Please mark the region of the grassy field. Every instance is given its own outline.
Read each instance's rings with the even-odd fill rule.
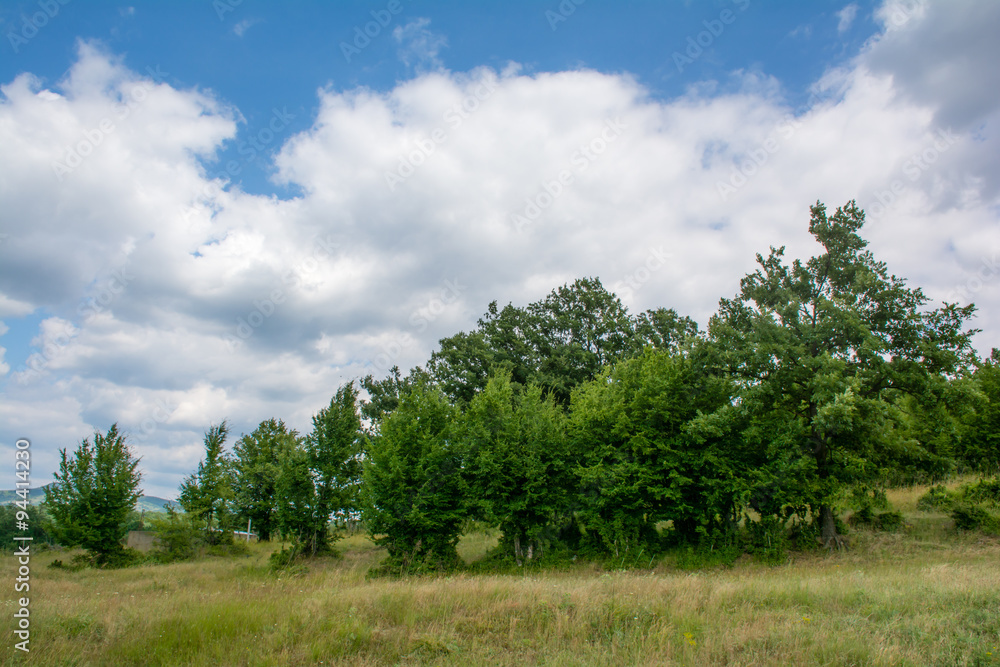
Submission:
[[[250,556],[112,571],[47,569],[53,558],[69,559],[65,552],[38,554],[31,559],[31,654],[16,652],[8,630],[0,663],[47,666],[186,665],[564,665],[1000,665],[1000,540],[954,533],[946,516],[916,511],[920,488],[890,493],[890,500],[907,516],[908,528],[898,533],[853,532],[850,552],[794,554],[785,566],[765,566],[746,558],[732,566],[693,572],[677,570],[667,559],[650,570],[608,571],[583,563],[567,571],[515,576],[475,576],[366,580],[365,572],[383,556],[361,535],[341,541],[342,559],[320,561],[294,573],[273,574],[266,562],[275,545],[253,546]],[[459,551],[467,561],[480,557],[494,542],[493,537],[477,534],[464,538]],[[3,559],[3,576],[9,583],[4,626],[10,629],[16,564],[10,556]]]

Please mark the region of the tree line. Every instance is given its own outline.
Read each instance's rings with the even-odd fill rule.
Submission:
[[[205,435],[205,458],[181,486],[180,504],[215,543],[249,520],[262,540],[281,534],[308,555],[331,552],[339,535],[333,524],[358,518],[371,537],[387,549],[386,571],[446,570],[460,563],[456,546],[464,526],[473,520],[495,527],[502,536],[493,557],[521,564],[568,552],[625,560],[654,555],[671,546],[751,549],[776,542],[842,547],[842,526],[836,508],[848,492],[873,500],[888,485],[938,480],[959,470],[995,474],[1000,466],[1000,353],[980,360],[971,345],[974,305],[929,307],[927,297],[876,260],[860,235],[865,214],[851,201],[830,216],[821,202],[812,207],[809,230],[823,251],[806,261],[786,261],[783,248],[772,248],[731,298],[724,298],[703,332],[694,321],[664,307],[634,315],[595,278],[579,279],[524,307],[491,303],[475,329],[443,339],[424,367],[345,383],[312,421],[312,430],[305,436],[270,418],[225,451],[228,424],[213,425]],[[96,514],[68,514],[69,497],[100,476],[133,491],[116,496],[124,503],[135,494],[140,476],[118,444],[105,458],[85,440],[74,460],[64,454],[57,480],[64,485],[46,499],[66,541],[86,544],[86,527]],[[113,426],[106,436],[94,435],[104,448],[122,440]]]

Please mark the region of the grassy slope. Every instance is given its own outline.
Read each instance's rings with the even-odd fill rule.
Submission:
[[[318,562],[299,575],[273,575],[265,567],[272,545],[256,545],[249,559],[211,560],[108,572],[90,570],[71,572],[43,567],[62,554],[48,553],[32,557],[32,653],[15,657],[10,638],[0,650],[0,663],[46,665],[463,665],[791,665],[1000,665],[1000,540],[950,532],[947,517],[915,511],[921,489],[889,495],[913,526],[899,534],[853,533],[854,548],[846,553],[797,554],[786,566],[766,567],[747,560],[731,568],[685,573],[663,563],[652,571],[608,572],[583,564],[570,571],[531,576],[468,576],[366,581],[364,572],[383,555],[360,535],[342,541],[343,559]],[[459,549],[467,560],[481,555],[492,541],[484,535],[466,537]],[[2,580],[12,581],[16,563],[4,558]]]

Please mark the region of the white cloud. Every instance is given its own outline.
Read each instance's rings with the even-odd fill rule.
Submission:
[[[836,13],[838,20],[837,31],[842,34],[847,31],[853,23],[859,8],[857,4],[851,3]]]
[[[399,45],[398,57],[406,66],[412,66],[419,71],[435,70],[443,68],[443,62],[438,58],[441,49],[447,46],[447,39],[442,35],[429,30],[430,19],[424,18],[416,18],[401,26],[397,26],[393,31],[393,36]]]
[[[177,89],[130,70],[100,48],[85,43],[67,77],[49,89],[25,74],[2,88],[0,115],[0,197],[6,241],[0,245],[0,315],[8,319],[46,308],[37,345],[44,372],[28,378],[12,369],[0,394],[0,436],[7,445],[26,434],[35,439],[39,478],[52,472],[57,451],[116,421],[134,434],[151,493],[168,496],[198,462],[202,432],[227,417],[238,434],[273,416],[303,430],[342,381],[397,364],[405,369],[425,361],[439,338],[472,327],[490,301],[525,303],[578,276],[598,276],[609,286],[627,286],[654,255],[667,258],[646,280],[626,290],[629,308],[672,307],[704,323],[769,245],[787,245],[789,256],[809,256],[816,248],[807,231],[808,206],[819,199],[834,207],[852,198],[879,214],[865,231],[877,256],[937,300],[953,295],[980,303],[981,348],[987,350],[1000,323],[1000,274],[982,273],[1000,250],[997,228],[997,150],[991,129],[1000,102],[989,96],[958,102],[935,82],[908,73],[904,55],[933,16],[913,13],[906,23],[875,39],[855,61],[817,81],[816,103],[793,118],[776,82],[758,74],[740,74],[745,86],[727,95],[696,87],[677,99],[656,100],[630,76],[582,70],[528,75],[517,70],[431,71],[386,91],[325,89],[312,127],[287,140],[274,160],[279,182],[300,186],[303,195],[285,200],[218,188],[198,161],[236,136],[238,112],[203,92]],[[954,141],[942,145],[940,119],[956,104],[986,127],[952,126]],[[60,181],[52,166],[93,138],[88,155]],[[976,60],[970,71],[986,72],[993,61]],[[971,45],[965,58],[981,58],[987,51]],[[533,214],[520,228],[513,214]],[[107,118],[114,130],[95,135]]]

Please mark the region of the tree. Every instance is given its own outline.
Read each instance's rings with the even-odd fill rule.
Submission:
[[[470,501],[482,503],[482,513],[502,531],[500,548],[512,555],[518,564],[542,554],[543,548],[553,541],[557,520],[564,515],[572,490],[572,463],[566,443],[564,414],[551,398],[544,400],[540,386],[531,384],[521,392],[516,392],[506,371],[500,371],[490,379],[484,391],[474,397],[466,412],[460,417],[457,429],[464,441],[470,487]]]
[[[672,310],[658,309],[633,318],[617,296],[607,291],[597,278],[583,278],[555,289],[543,299],[523,307],[508,305],[500,309],[495,301],[490,303],[476,330],[442,339],[440,350],[432,354],[428,367],[429,374],[458,405],[465,406],[485,387],[492,369],[502,369],[509,373],[515,388],[536,383],[562,407],[568,406],[573,388],[595,377],[603,366],[636,354],[646,345],[675,346],[697,328],[693,321],[679,317]]]
[[[964,421],[967,426],[965,441],[959,453],[961,460],[968,469],[977,470],[986,474],[1000,474],[1000,350],[993,348],[991,356],[978,363],[973,378],[979,393],[976,411],[965,417]]]
[[[694,423],[729,406],[734,391],[729,381],[706,365],[704,352],[671,354],[668,350],[647,348],[640,356],[620,362],[574,392],[571,406],[569,434],[579,461],[578,474],[582,491],[580,517],[593,546],[619,557],[642,548],[647,554],[658,549],[657,522],[672,520],[675,541],[696,542],[716,536],[720,529],[734,530],[742,467],[730,431],[717,414],[713,424],[702,423],[694,430]]]
[[[199,464],[197,471],[182,481],[178,500],[185,512],[204,522],[207,541],[211,544],[217,544],[227,539],[227,534],[231,537],[234,518],[232,508],[234,498],[233,485],[232,462],[223,449],[229,432],[226,420],[219,424],[211,426],[204,436],[205,457]]]
[[[60,471],[54,474],[56,483],[46,487],[46,508],[52,518],[57,540],[66,547],[79,546],[87,550],[97,565],[106,566],[120,562],[125,553],[122,543],[127,534],[125,523],[140,496],[141,473],[138,469],[139,459],[134,457],[123,435],[119,434],[117,424],[113,424],[106,434],[95,431],[92,444],[85,438],[70,459],[65,448],[60,451]]]
[[[772,249],[767,259],[757,254],[759,269],[742,280],[740,293],[732,300],[722,299],[708,331],[728,354],[728,362],[741,387],[741,402],[760,422],[769,421],[771,437],[792,450],[771,460],[785,460],[808,480],[807,496],[821,523],[822,536],[827,546],[840,545],[832,504],[842,485],[873,477],[891,446],[892,403],[902,394],[927,395],[933,388],[932,377],[953,375],[972,362],[971,331],[962,331],[964,321],[972,315],[974,306],[945,305],[937,310],[921,310],[928,300],[919,289],[906,288],[905,280],[889,275],[885,263],[877,262],[858,233],[864,223],[864,212],[852,201],[829,217],[821,202],[812,207],[809,230],[825,251],[804,263],[796,259],[789,267],[783,260],[784,248]]]
[[[317,530],[318,520],[317,496],[313,473],[310,468],[310,458],[300,439],[294,446],[281,452],[280,464],[275,489],[277,510],[276,519],[282,534],[287,538],[291,538],[299,549],[309,549],[312,556],[317,552],[319,535]]]
[[[330,549],[329,520],[335,513],[345,517],[357,508],[357,494],[361,469],[361,422],[357,404],[358,392],[352,381],[339,388],[328,405],[313,417],[313,429],[305,441],[305,450],[308,455],[309,466],[315,485],[316,522],[313,531],[313,549],[322,551]]]
[[[400,397],[398,407],[385,418],[378,433],[371,436],[367,442],[362,491],[362,514],[369,534],[375,543],[388,550],[387,569],[402,571],[444,570],[454,567],[459,561],[456,548],[462,523],[467,515],[467,488],[462,473],[462,452],[452,433],[457,411],[437,387],[422,382]]]
[[[268,540],[278,527],[276,516],[276,488],[282,454],[295,447],[299,441],[297,432],[287,428],[283,421],[272,418],[261,422],[253,432],[240,438],[234,446],[233,511],[243,520],[249,519],[260,540]]]

